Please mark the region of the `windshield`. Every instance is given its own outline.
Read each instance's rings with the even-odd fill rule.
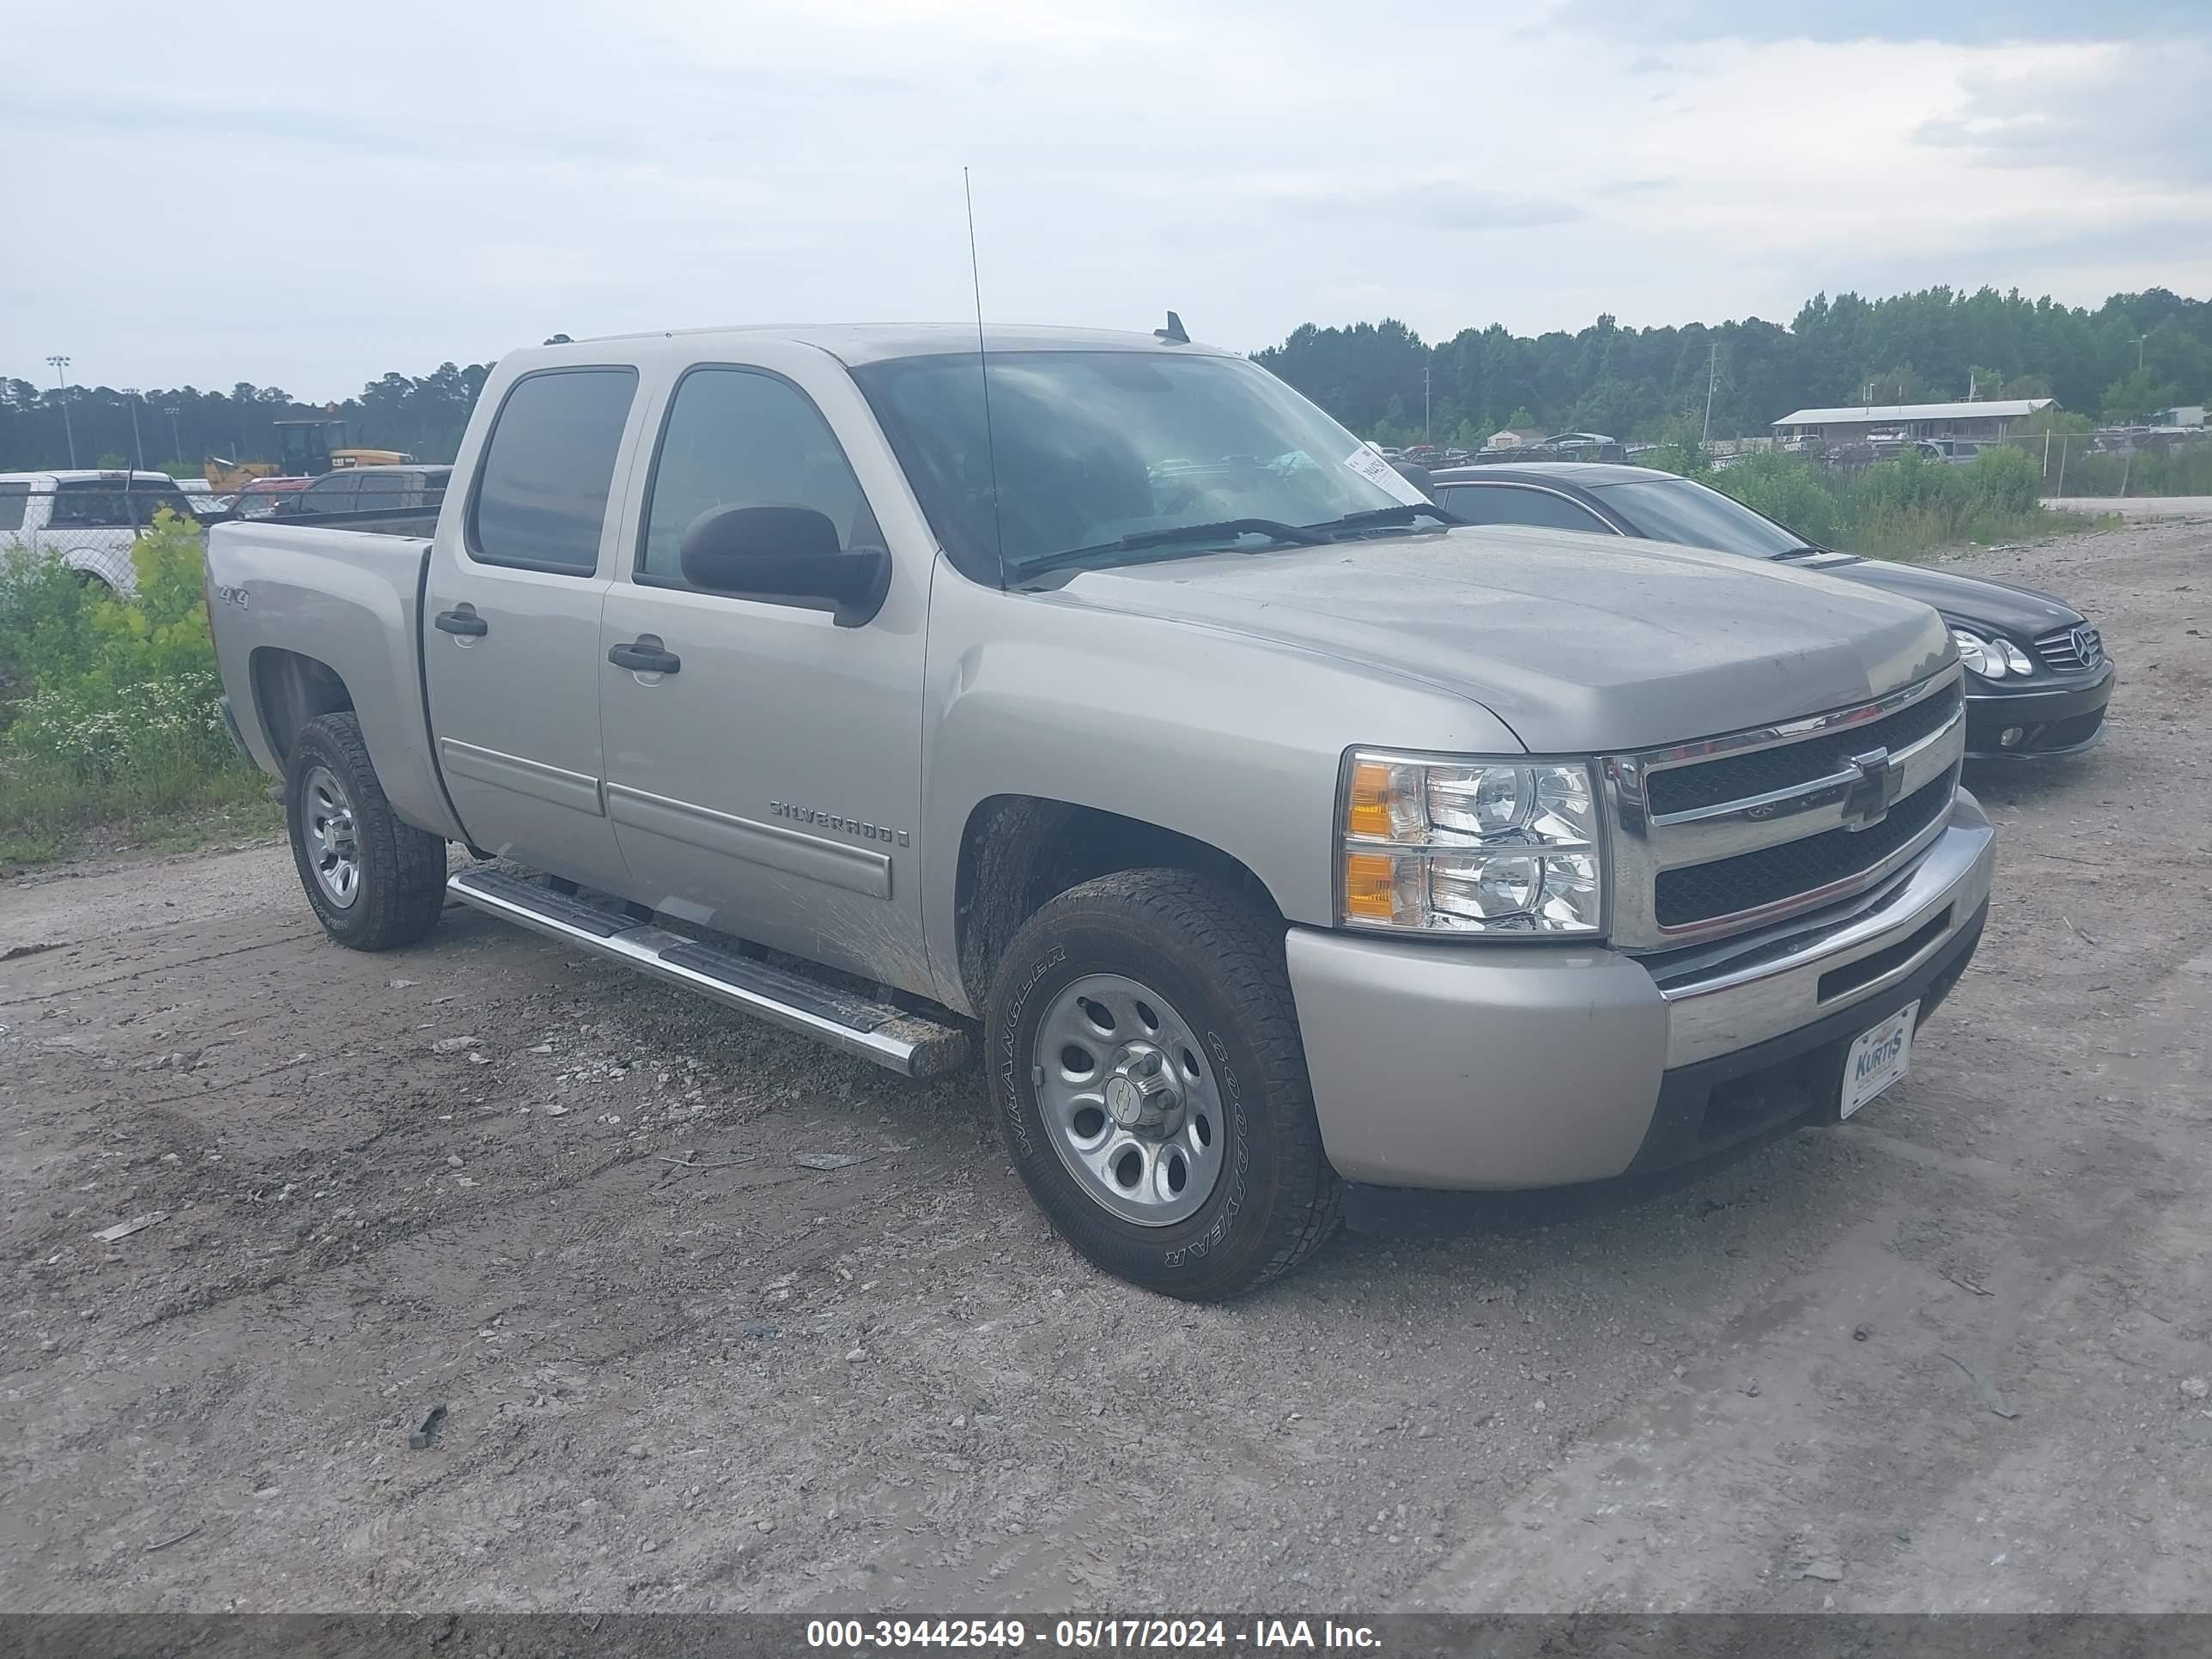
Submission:
[[[1663,478],[1597,487],[1608,503],[1641,538],[1771,559],[1806,550],[1805,539],[1723,494],[1686,478]]]
[[[986,441],[982,378],[973,354],[886,360],[854,371],[940,541],[963,574],[994,585],[1023,566],[1077,548],[1099,550],[1086,563],[1136,556],[1109,544],[1147,533],[1221,524],[1218,535],[1196,536],[1187,544],[1191,554],[1235,544],[1237,521],[1267,520],[1296,527],[1424,499],[1384,459],[1264,369],[1237,358],[1127,350],[1032,352],[992,355],[988,364],[991,436],[994,441],[999,511],[993,512],[994,446]]]

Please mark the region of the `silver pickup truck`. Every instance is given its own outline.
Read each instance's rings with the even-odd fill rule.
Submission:
[[[435,519],[377,514],[337,526],[219,524],[208,556],[213,628],[239,740],[283,784],[305,894],[338,943],[373,951],[417,941],[457,900],[917,1077],[981,1060],[1016,1168],[1065,1237],[1103,1268],[1175,1296],[1233,1295],[1295,1265],[1346,1215],[1369,1224],[1418,1194],[1583,1183],[1699,1161],[1797,1123],[1844,1117],[1904,1073],[1916,1027],[1963,972],[1983,927],[1994,861],[1990,823],[1960,787],[1961,669],[1935,611],[1864,587],[1677,546],[1455,524],[1364,445],[1259,368],[1182,337],[1018,329],[912,327],[661,332],[516,352],[487,384]]]

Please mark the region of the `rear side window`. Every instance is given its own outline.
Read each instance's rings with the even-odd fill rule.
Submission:
[[[1499,484],[1462,487],[1443,491],[1441,502],[1471,523],[1535,526],[1609,534],[1612,527],[1587,509],[1562,496],[1540,489]]]
[[[358,498],[355,507],[360,511],[391,510],[416,504],[420,498],[414,490],[415,474],[398,468],[369,468],[358,474]]]
[[[596,569],[617,455],[636,385],[635,371],[624,368],[552,371],[526,376],[511,389],[497,416],[481,464],[469,520],[469,552],[479,562],[580,575]]]
[[[707,367],[686,374],[671,404],[652,477],[637,573],[650,583],[687,586],[680,571],[679,550],[685,530],[702,513],[723,506],[798,506],[822,512],[836,528],[840,548],[882,545],[881,533],[842,448],[812,400],[789,383],[766,372]]]
[[[20,530],[24,523],[29,490],[28,483],[0,483],[0,532]]]

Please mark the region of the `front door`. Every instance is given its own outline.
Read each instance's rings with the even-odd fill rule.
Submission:
[[[473,845],[586,884],[622,891],[625,875],[602,793],[599,635],[612,541],[611,501],[638,378],[631,368],[589,368],[528,374],[507,392],[478,465],[477,490],[465,512],[442,521],[424,599],[423,644],[431,718],[441,770],[459,818]]]
[[[827,611],[697,590],[684,579],[678,558],[684,531],[704,511],[724,505],[798,505],[827,514],[846,549],[885,544],[867,495],[821,405],[795,380],[763,368],[706,364],[687,368],[673,390],[641,507],[632,570],[609,588],[600,631],[601,702],[609,808],[637,897],[672,915],[918,990],[929,987],[920,916],[919,719],[928,550],[894,548],[893,596],[869,624],[840,629]],[[858,392],[833,368],[819,388],[848,420],[860,420]]]

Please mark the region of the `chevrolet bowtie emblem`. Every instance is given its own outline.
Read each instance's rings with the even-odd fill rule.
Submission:
[[[1843,827],[1854,831],[1864,830],[1881,823],[1903,788],[1904,771],[1893,763],[1886,746],[1850,757],[1850,765],[1858,776],[1849,787],[1843,804]]]

